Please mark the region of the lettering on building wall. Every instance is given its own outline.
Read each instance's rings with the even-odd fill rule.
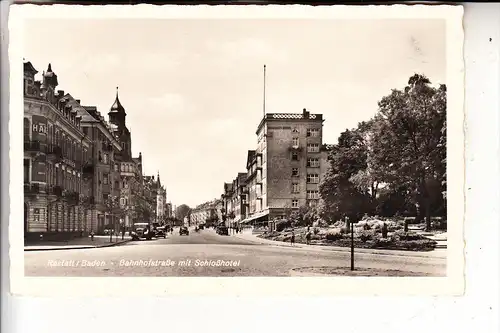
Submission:
[[[36,115],[32,115],[32,139],[35,141],[45,142],[47,133],[47,119],[44,117]]]

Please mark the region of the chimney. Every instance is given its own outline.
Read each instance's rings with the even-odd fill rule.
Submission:
[[[307,109],[305,107],[303,110],[303,117],[305,118],[309,118],[309,111],[305,110]]]

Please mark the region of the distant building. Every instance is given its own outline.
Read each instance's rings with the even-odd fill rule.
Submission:
[[[190,213],[191,223],[195,225],[203,224],[208,225],[216,225],[220,221],[219,216],[218,209],[220,210],[221,206],[220,204],[220,200],[214,200],[201,204],[195,207]]]
[[[322,114],[312,114],[305,109],[301,114],[278,113],[266,114],[257,128],[257,146],[255,150],[249,150],[247,158],[247,174],[246,186],[248,193],[248,206],[247,217],[243,223],[250,223],[261,221],[268,221],[283,218],[299,207],[316,205],[320,198],[319,191],[319,185],[328,170],[327,149],[322,141],[323,133],[323,119]]]

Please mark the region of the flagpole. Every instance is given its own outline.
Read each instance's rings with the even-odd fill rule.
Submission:
[[[263,71],[264,75],[263,82],[264,80],[263,91],[263,114],[265,119],[266,111],[266,65],[264,65]]]

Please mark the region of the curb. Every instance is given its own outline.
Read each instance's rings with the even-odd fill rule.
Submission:
[[[55,251],[65,250],[86,249],[90,249],[103,248],[116,246],[125,244],[126,243],[131,241],[133,240],[125,240],[119,242],[94,246],[84,246],[64,247],[43,248],[40,248],[24,249],[25,252],[38,251]]]
[[[418,251],[393,250],[371,249],[355,248],[355,252],[358,254],[370,254],[375,255],[398,256],[416,257],[423,258],[429,258],[446,259],[448,256],[431,255],[427,255],[427,253],[437,253],[433,251],[418,252]],[[298,244],[297,242],[295,246],[287,245],[287,242],[273,241],[262,241],[256,237],[254,237],[258,239],[253,240],[241,237],[238,237],[238,235],[231,235],[237,238],[248,241],[254,242],[261,245],[270,245],[284,247],[304,249],[315,249],[320,251],[341,252],[350,252],[350,248],[346,247],[336,247]],[[435,249],[446,249],[446,246],[441,247],[437,245]],[[395,253],[391,251],[398,251],[403,253]]]

